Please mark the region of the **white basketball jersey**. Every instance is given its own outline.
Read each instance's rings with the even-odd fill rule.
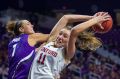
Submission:
[[[67,64],[65,64],[65,60],[63,55],[64,53],[63,48],[57,48],[53,47],[54,42],[51,42],[49,43],[44,46],[38,51],[31,67],[31,68],[28,79],[54,79],[54,77],[60,78],[58,77],[60,77],[59,74],[61,71]]]

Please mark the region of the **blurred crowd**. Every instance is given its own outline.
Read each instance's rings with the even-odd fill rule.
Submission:
[[[105,34],[100,35],[96,35],[101,38],[103,42],[103,46],[99,49],[99,51],[92,52],[90,51],[85,51],[78,49],[76,50],[76,54],[72,60],[72,61],[61,73],[61,79],[120,79],[120,63],[116,61],[112,56],[114,56],[118,58],[119,60],[116,60],[119,61],[120,61],[120,47],[119,49],[120,45],[119,43],[120,38],[119,37],[115,38],[117,37],[115,36],[119,36],[120,32],[120,28],[117,27],[115,28],[109,32]],[[48,28],[44,28],[40,27],[41,20],[43,23],[46,22],[47,19],[46,18],[42,16],[37,13],[28,12],[18,11],[11,9],[10,10],[2,11],[0,13],[0,49],[0,79],[7,79],[9,67],[8,69],[8,60],[7,47],[9,42],[13,37],[13,35],[7,32],[5,28],[6,22],[9,20],[26,19],[30,20],[35,26],[39,26],[37,27],[35,27],[35,31],[42,31],[43,33],[47,33],[51,30]],[[106,50],[109,55],[111,54],[111,56],[107,56],[105,53]],[[54,20],[53,22],[55,22]],[[105,54],[106,56],[104,56]]]
[[[100,55],[95,52],[86,51],[82,51],[78,50],[76,53],[76,54],[70,65],[61,73],[62,77],[61,75],[61,79],[120,79],[120,65],[116,63],[113,63],[115,62],[109,59],[111,58],[107,58]]]

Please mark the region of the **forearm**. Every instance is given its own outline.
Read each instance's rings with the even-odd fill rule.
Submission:
[[[48,40],[49,36],[49,34],[36,33],[29,35],[28,39],[28,43],[32,46],[33,46],[37,43],[40,42],[44,42]]]
[[[66,59],[70,60],[72,57],[73,59],[73,57],[75,54],[76,47],[75,44],[77,37],[72,35],[71,33],[70,37],[67,48]]]
[[[38,34],[37,38],[36,36],[37,42],[46,42],[48,39],[50,34],[48,34],[38,33]]]
[[[95,17],[94,19],[90,19],[90,20],[83,23],[76,25],[78,26],[73,27],[71,31],[69,40],[67,50],[67,55],[66,55],[68,59],[70,59],[74,56],[76,47],[75,48],[75,43],[77,39],[77,38],[80,33],[81,32],[85,30],[93,25],[97,23],[97,21]]]
[[[92,18],[94,19],[90,19],[90,20],[79,24],[72,28],[72,32],[74,36],[78,36],[80,32],[82,32],[87,29],[98,23],[97,18]]]
[[[77,15],[71,14],[69,15],[65,15],[65,18],[67,18],[69,23],[82,21],[85,21],[93,18],[93,16],[85,15]]]

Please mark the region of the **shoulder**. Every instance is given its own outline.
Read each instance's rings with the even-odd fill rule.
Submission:
[[[18,37],[22,40],[19,41],[24,42],[28,42],[28,36],[30,35],[26,34],[22,34]]]
[[[29,35],[27,34],[21,34],[19,37],[19,38],[24,39],[26,38],[27,39]]]

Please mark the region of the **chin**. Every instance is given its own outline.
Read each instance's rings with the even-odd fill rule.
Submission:
[[[60,44],[59,47],[64,47],[64,45]]]
[[[59,44],[56,44],[56,45],[58,48],[63,46]]]

